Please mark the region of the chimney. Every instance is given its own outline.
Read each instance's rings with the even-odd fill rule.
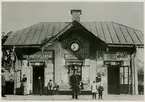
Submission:
[[[80,22],[80,16],[82,12],[80,11],[82,10],[77,9],[73,9],[72,11],[71,9],[72,21],[76,20],[76,21]]]

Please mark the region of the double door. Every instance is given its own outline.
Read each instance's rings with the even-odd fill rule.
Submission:
[[[131,72],[129,68],[129,66],[119,66],[113,65],[115,66],[109,66],[108,69],[108,93],[111,94],[130,94],[132,89],[131,86]]]

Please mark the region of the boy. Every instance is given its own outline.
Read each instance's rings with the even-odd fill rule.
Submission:
[[[91,86],[92,95],[92,99],[96,99],[97,87],[97,85],[94,80],[93,83]]]
[[[100,99],[102,99],[103,91],[104,90],[102,85],[100,84],[98,88],[98,99],[102,98]]]

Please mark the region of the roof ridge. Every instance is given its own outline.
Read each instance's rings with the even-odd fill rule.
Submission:
[[[48,21],[50,22],[38,22],[41,23],[72,23],[70,22],[66,22],[68,21],[60,22],[62,21],[58,22],[54,22]],[[37,23],[36,22],[36,24],[37,24]]]

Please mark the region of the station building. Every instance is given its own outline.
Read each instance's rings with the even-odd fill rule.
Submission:
[[[101,82],[104,88],[104,93],[109,94],[138,94],[138,88],[137,67],[138,51],[144,49],[143,33],[140,31],[130,27],[120,24],[113,22],[107,21],[85,22],[81,22],[80,17],[82,13],[81,10],[71,10],[72,18],[72,22],[41,22],[17,31],[12,33],[5,42],[3,47],[7,49],[12,49],[15,45],[15,50],[17,58],[14,67],[15,71],[14,92],[16,94],[18,94],[20,87],[20,81],[24,73],[27,77],[27,86],[28,94],[36,94],[36,84],[39,76],[41,76],[43,80],[44,88],[43,92],[46,94],[47,84],[49,81],[51,79],[60,86],[60,91],[70,91],[70,87],[69,85],[70,81],[69,79],[72,74],[74,70],[80,75],[84,88],[82,91],[91,91],[90,86],[93,81],[95,81],[97,76],[101,75]]]

